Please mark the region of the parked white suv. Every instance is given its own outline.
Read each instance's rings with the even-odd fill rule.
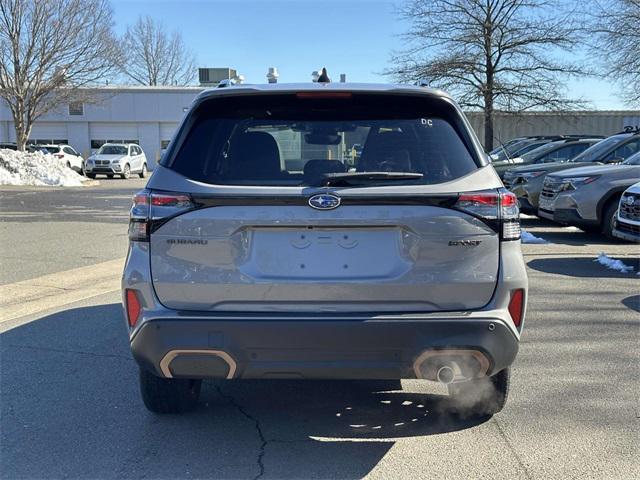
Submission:
[[[640,181],[625,190],[620,199],[619,206],[612,235],[618,238],[634,242],[640,243]]]
[[[91,178],[95,178],[97,174],[106,174],[107,178],[112,178],[116,175],[120,175],[123,179],[129,178],[131,174],[137,174],[143,179],[147,173],[147,160],[143,151],[139,145],[133,144],[124,144],[106,143],[98,151],[87,160],[85,167],[87,177]]]
[[[65,161],[67,166],[82,175],[84,171],[84,160],[82,156],[69,145],[61,144],[47,144],[45,145],[34,145],[34,147],[44,152],[45,151]]]

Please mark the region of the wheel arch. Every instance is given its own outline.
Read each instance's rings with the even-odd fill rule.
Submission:
[[[605,207],[613,200],[619,201],[622,194],[628,187],[620,186],[619,187],[615,187],[610,190],[604,195],[601,198],[598,202],[597,207],[597,214],[598,222],[601,223],[603,219],[603,215]]]

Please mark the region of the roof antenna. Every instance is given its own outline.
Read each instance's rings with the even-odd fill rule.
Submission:
[[[317,82],[320,83],[330,83],[331,81],[327,73],[327,71],[325,67],[323,67],[319,77],[318,78]]]

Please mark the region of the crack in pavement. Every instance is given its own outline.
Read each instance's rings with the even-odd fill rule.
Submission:
[[[225,399],[241,413],[246,418],[254,422],[255,428],[261,443],[257,459],[257,464],[260,472],[252,480],[257,480],[263,476],[265,472],[264,461],[265,452],[268,441],[266,439],[262,430],[259,420],[250,414],[236,401],[234,397],[223,392],[219,384],[216,389],[221,397]]]
[[[499,433],[507,445],[507,446],[511,452],[515,457],[518,463],[523,470],[527,479],[533,480],[533,477],[519,455],[506,435],[504,431],[498,421],[494,415],[491,419],[496,426]]]

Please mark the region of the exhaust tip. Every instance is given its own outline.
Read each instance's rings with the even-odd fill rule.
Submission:
[[[438,369],[436,376],[437,380],[441,383],[447,385],[453,382],[455,377],[455,373],[453,369],[448,365],[444,365]]]
[[[413,368],[417,379],[421,379],[440,382],[446,384],[463,381],[474,378],[479,378],[486,375],[490,367],[489,359],[481,352],[477,350],[467,349],[432,349],[423,351],[421,355],[414,361]]]

